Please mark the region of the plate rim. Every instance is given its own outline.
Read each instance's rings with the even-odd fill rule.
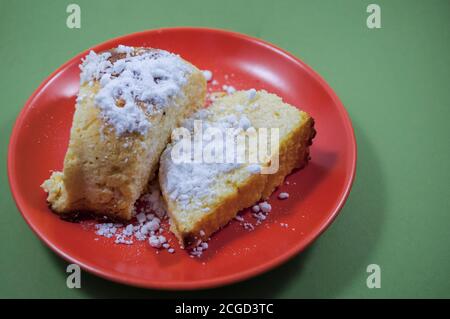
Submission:
[[[221,29],[204,27],[168,27],[151,29],[118,36],[90,47],[76,55],[60,66],[42,81],[27,100],[17,116],[12,129],[8,146],[7,163],[7,172],[10,189],[17,208],[28,225],[37,236],[41,240],[53,251],[68,262],[76,263],[84,270],[102,278],[118,283],[142,288],[166,290],[193,290],[218,287],[242,281],[269,271],[286,262],[308,247],[327,229],[338,215],[348,198],[356,175],[357,155],[357,145],[354,130],[351,119],[345,107],[335,92],[322,77],[307,64],[289,52],[273,44],[261,39],[233,31]],[[350,159],[351,169],[350,174],[346,176],[346,181],[337,204],[331,211],[327,219],[320,225],[319,229],[306,235],[301,242],[287,250],[277,257],[268,260],[254,267],[229,275],[199,280],[180,281],[174,282],[139,280],[135,278],[129,278],[124,274],[119,275],[107,270],[91,266],[88,261],[82,261],[66,253],[50,240],[32,223],[25,212],[25,201],[19,193],[18,186],[15,176],[15,164],[13,158],[15,142],[18,140],[19,130],[35,99],[50,82],[56,79],[59,74],[91,50],[101,46],[107,46],[122,39],[129,37],[137,37],[151,33],[176,32],[193,31],[211,33],[218,33],[248,41],[261,45],[287,58],[301,67],[320,84],[333,101],[341,110],[340,114],[344,116],[344,125],[349,132],[351,141],[350,150]]]

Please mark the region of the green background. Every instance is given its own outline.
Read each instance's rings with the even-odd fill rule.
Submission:
[[[450,169],[449,129],[450,111],[450,1],[381,1],[377,0],[329,1],[197,1],[123,1],[0,1],[0,89],[1,95],[0,118],[1,136],[0,205],[0,297],[219,297],[362,298],[385,297],[450,297]],[[11,197],[6,174],[7,145],[14,120],[28,97],[51,72],[80,51],[116,36],[143,30],[168,26],[205,26],[233,30],[269,41],[295,54],[321,74],[339,95],[353,120],[358,146],[358,168],[353,190],[341,214],[328,230],[307,250],[279,268],[251,280],[221,288],[194,292],[169,292],[132,288],[110,282],[82,272],[82,289],[67,289],[65,263],[38,240],[21,217]],[[382,8],[382,29],[371,30],[366,27],[366,6],[374,1]],[[66,6],[72,2],[81,5],[82,29],[67,29],[66,24]],[[379,264],[382,270],[381,289],[367,289],[366,284],[366,266],[373,263]]]

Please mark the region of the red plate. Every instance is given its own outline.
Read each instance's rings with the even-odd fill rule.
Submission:
[[[346,111],[336,95],[320,76],[298,59],[286,52],[261,40],[226,31],[198,28],[173,28],[141,32],[114,39],[93,48],[97,52],[120,44],[161,48],[177,53],[200,68],[211,70],[220,84],[230,84],[239,89],[257,88],[276,93],[289,103],[297,106],[314,116],[318,133],[311,150],[312,160],[305,169],[295,172],[287,178],[288,184],[283,185],[271,196],[272,211],[267,221],[249,233],[236,220],[212,237],[207,252],[200,258],[190,258],[186,252],[178,248],[173,255],[163,250],[159,254],[144,241],[130,246],[113,244],[113,240],[97,236],[93,230],[82,225],[63,221],[49,210],[45,201],[46,195],[39,185],[49,176],[51,170],[61,169],[68,142],[76,95],[79,87],[79,63],[86,50],[59,68],[43,82],[26,103],[15,124],[10,141],[8,159],[8,173],[13,196],[21,213],[34,232],[53,250],[68,261],[79,264],[83,269],[105,278],[127,284],[152,288],[175,289],[193,289],[224,285],[251,277],[277,266],[302,250],[314,240],[334,219],[348,196],[355,173],[356,159],[356,145],[352,126]],[[280,191],[289,192],[290,199],[282,201],[276,198]],[[249,212],[244,212],[244,217],[249,220],[253,218]]]

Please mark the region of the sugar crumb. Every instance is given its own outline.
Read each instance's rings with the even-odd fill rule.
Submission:
[[[289,197],[289,193],[285,192],[281,192],[278,196],[279,199],[281,200],[288,199]]]

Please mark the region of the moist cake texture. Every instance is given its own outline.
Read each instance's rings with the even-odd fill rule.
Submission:
[[[163,50],[148,48],[122,46],[100,53],[90,52],[81,63],[80,86],[70,136],[69,144],[62,172],[53,172],[50,178],[43,183],[42,187],[49,194],[47,199],[52,210],[62,214],[77,211],[87,211],[126,220],[132,219],[134,212],[134,203],[143,192],[157,170],[160,155],[169,140],[171,132],[182,120],[203,105],[206,92],[206,81],[201,71],[178,56]]]

